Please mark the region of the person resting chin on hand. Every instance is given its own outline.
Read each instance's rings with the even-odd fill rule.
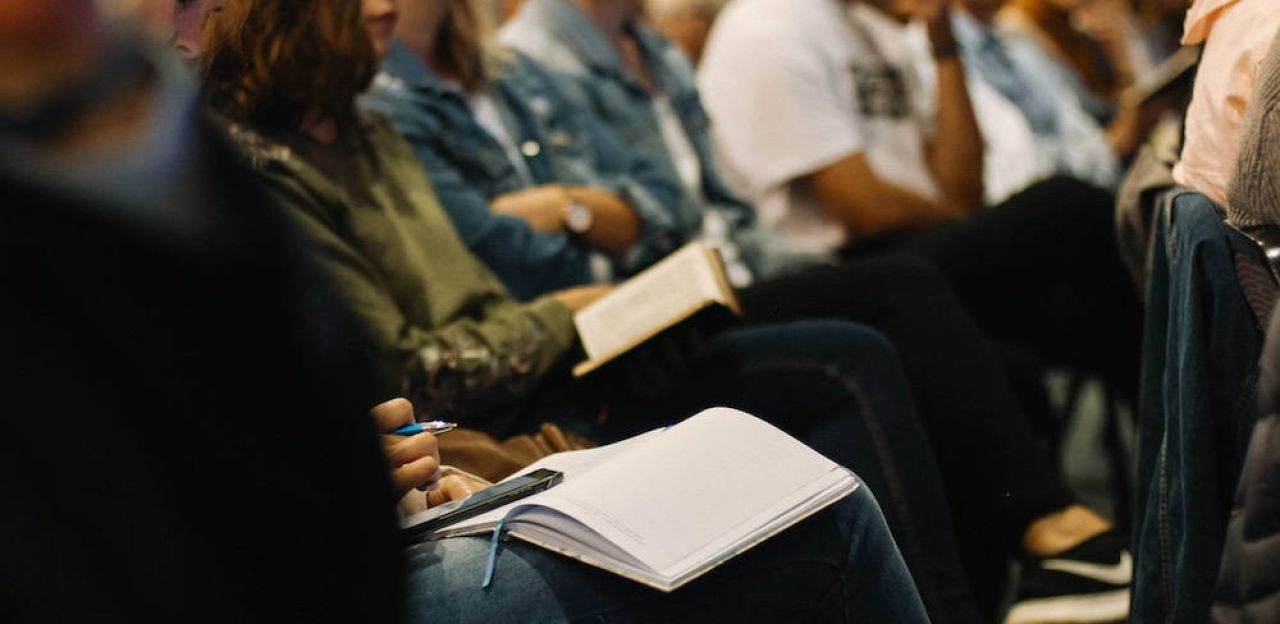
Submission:
[[[391,481],[399,500],[399,508],[404,514],[413,513],[448,502],[459,501],[493,484],[480,478],[449,466],[442,466],[436,437],[429,433],[422,433],[411,436],[401,436],[390,433],[401,427],[414,422],[412,403],[403,398],[396,398],[375,406],[370,413],[380,437],[383,452],[389,464]]]

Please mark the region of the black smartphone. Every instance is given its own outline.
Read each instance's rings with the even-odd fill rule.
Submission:
[[[402,526],[401,533],[404,538],[416,538],[424,534],[459,522],[545,490],[561,482],[563,478],[563,472],[546,469],[540,469],[530,473],[495,485],[472,495],[456,508],[446,513],[423,521]]]

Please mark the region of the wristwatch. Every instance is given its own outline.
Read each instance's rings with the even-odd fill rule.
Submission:
[[[566,230],[571,233],[577,235],[584,235],[592,228],[594,221],[594,216],[591,210],[585,205],[577,201],[571,200],[565,215],[564,222]]]

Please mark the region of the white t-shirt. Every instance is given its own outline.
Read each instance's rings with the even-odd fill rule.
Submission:
[[[998,204],[1034,183],[1051,175],[1054,164],[1041,153],[1038,140],[1022,111],[994,88],[966,68],[966,88],[984,145],[983,162],[984,203],[989,206]],[[933,58],[927,33],[923,27],[910,28],[908,40],[914,54],[918,74],[925,78],[921,83],[921,98],[931,110],[937,110],[937,64]]]
[[[683,185],[701,199],[703,195],[702,188],[702,173],[701,164],[697,153],[685,130],[681,121],[671,106],[670,99],[664,94],[657,94],[652,97],[654,112],[659,122],[665,147]]]
[[[664,94],[657,94],[652,98],[654,111],[658,119],[666,149],[683,185],[703,205],[708,204],[702,185],[703,172],[698,154],[681,121],[671,105],[669,97]],[[698,240],[718,250],[724,263],[729,280],[734,287],[743,288],[753,283],[753,275],[733,240],[724,217],[715,209],[703,210],[702,230]]]
[[[864,154],[877,177],[935,201],[942,197],[926,161],[925,146],[934,125],[933,112],[921,96],[921,81],[903,25],[867,5],[836,0],[736,0],[725,9],[711,33],[699,71],[699,88],[712,120],[716,150],[731,184],[756,203],[762,221],[804,251],[825,252],[846,242],[844,229],[830,217],[797,180],[852,154]]]

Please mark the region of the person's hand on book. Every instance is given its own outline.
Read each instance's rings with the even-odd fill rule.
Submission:
[[[551,296],[574,312],[581,310],[612,290],[613,286],[605,284],[571,288],[555,292]]]
[[[436,438],[427,432],[407,437],[389,433],[400,427],[414,422],[412,403],[405,399],[397,398],[378,405],[371,410],[371,415],[380,434],[383,451],[391,469],[391,480],[398,497],[402,497],[414,489],[426,490],[436,484],[440,476],[440,460]]]

